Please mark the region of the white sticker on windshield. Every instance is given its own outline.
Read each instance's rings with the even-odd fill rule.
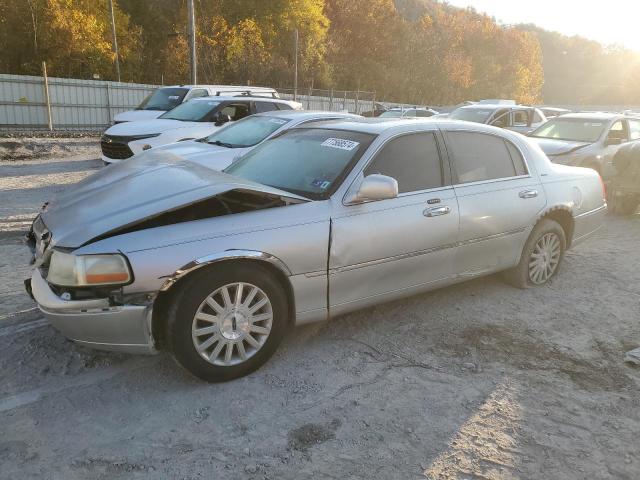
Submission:
[[[274,118],[269,121],[272,123],[273,123],[277,124],[282,125],[286,123],[286,120],[279,119],[275,118]]]
[[[176,95],[172,95],[167,97],[169,98],[167,99],[174,100],[178,100],[180,97]]]
[[[585,126],[598,127],[604,126],[603,125],[603,123],[585,123]]]
[[[342,139],[334,138],[328,138],[320,145],[327,147],[336,148],[344,150],[350,151],[359,146],[359,142],[354,141]]]

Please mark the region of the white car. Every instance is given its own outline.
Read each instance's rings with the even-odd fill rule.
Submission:
[[[175,142],[200,138],[209,135],[228,122],[238,120],[255,113],[276,110],[291,110],[301,108],[299,103],[270,98],[248,96],[232,97],[215,96],[198,98],[181,104],[156,119],[123,123],[112,126],[104,133],[101,140],[102,160],[106,163],[113,163],[130,157],[147,149]]]
[[[409,108],[403,107],[395,107],[397,108],[392,108],[382,113],[379,117],[382,118],[424,118],[433,116],[438,114],[438,112],[430,108],[416,107]]]
[[[279,98],[278,93],[273,88],[262,87],[217,85],[173,85],[159,88],[147,96],[135,110],[121,112],[114,117],[114,124],[126,122],[153,119],[174,108],[182,103],[198,97],[215,96],[226,96],[249,95],[270,98]]]
[[[196,140],[175,143],[155,148],[154,151],[162,151],[215,170],[222,170],[228,166],[237,158],[248,152],[263,142],[279,135],[284,131],[305,124],[326,120],[364,119],[359,115],[339,112],[317,111],[293,111],[271,111],[250,116],[227,126],[206,137]]]

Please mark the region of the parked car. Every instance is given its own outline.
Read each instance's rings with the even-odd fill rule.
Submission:
[[[114,124],[132,121],[149,120],[156,118],[182,103],[198,97],[215,96],[229,96],[246,95],[261,96],[269,98],[279,98],[278,93],[273,88],[261,87],[218,85],[173,85],[159,88],[145,98],[135,110],[122,112],[114,116]]]
[[[361,116],[347,113],[320,111],[306,111],[293,110],[289,111],[273,111],[252,115],[236,122],[230,124],[210,135],[200,139],[175,143],[155,148],[154,151],[162,150],[182,159],[186,159],[190,161],[215,170],[222,170],[230,165],[236,159],[245,154],[267,139],[272,138],[280,134],[285,130],[301,125],[309,124],[313,122],[334,120],[363,119]],[[149,165],[153,165],[154,155],[148,155],[143,158],[137,158],[136,161],[144,161]]]
[[[118,162],[144,150],[173,142],[200,138],[210,134],[228,122],[236,121],[255,113],[276,110],[289,110],[301,108],[299,103],[282,100],[248,96],[238,97],[220,97],[197,98],[181,104],[153,120],[129,122],[112,126],[104,133],[101,139],[102,160],[106,163]]]
[[[376,102],[375,102],[373,110],[367,111],[362,112],[362,116],[365,117],[378,117],[383,113],[389,110],[389,109],[390,108],[383,104]]]
[[[438,112],[430,108],[412,107],[413,108],[395,107],[397,108],[392,108],[380,114],[380,118],[409,118],[430,117],[434,115],[438,114]]]
[[[621,145],[631,142],[637,142],[640,138],[640,117],[627,116],[623,114],[596,112],[594,113],[576,113],[563,115],[550,120],[530,134],[554,163],[593,168],[608,182],[616,172],[613,166],[613,158]]]
[[[640,204],[640,142],[631,142],[625,144],[620,147],[614,156],[613,161],[613,165],[615,169],[615,174],[612,178],[608,191],[611,204],[610,208],[612,212],[621,215],[630,215],[636,213]]]
[[[35,270],[26,285],[48,320],[66,336],[86,346],[129,352],[169,351],[182,366],[199,378],[210,381],[230,380],[255,370],[271,356],[285,334],[295,325],[318,321],[378,303],[500,271],[517,287],[544,285],[558,273],[565,250],[587,238],[599,228],[606,210],[600,178],[593,170],[554,165],[530,139],[508,131],[464,122],[408,121],[371,121],[315,123],[293,128],[263,143],[221,173],[177,158],[165,150],[151,150],[143,155],[156,157],[153,169],[133,160],[95,173],[47,204],[33,224],[29,240],[35,251]]]
[[[509,103],[495,104],[490,104],[479,102],[478,104],[460,107],[449,114],[447,118],[455,120],[461,120],[478,123],[486,124],[515,131],[523,134],[527,134],[542,124],[547,120],[544,114],[538,109],[533,107],[518,105],[510,105]]]
[[[540,107],[540,109],[544,114],[547,119],[549,119],[562,115],[570,113],[572,113],[571,110],[555,107]]]

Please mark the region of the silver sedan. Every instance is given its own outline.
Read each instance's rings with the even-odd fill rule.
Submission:
[[[287,331],[297,324],[319,321],[364,307],[500,271],[510,283],[522,288],[547,284],[559,270],[565,250],[591,236],[601,225],[606,209],[601,181],[594,170],[552,164],[535,143],[518,134],[484,125],[450,121],[382,121],[371,120],[303,125],[265,142],[221,172],[190,163],[166,150],[150,150],[137,160],[118,164],[95,174],[46,205],[32,227],[31,237],[37,267],[26,286],[49,321],[68,337],[86,346],[139,353],[166,350],[191,373],[207,381],[231,380],[255,370],[271,356]]]

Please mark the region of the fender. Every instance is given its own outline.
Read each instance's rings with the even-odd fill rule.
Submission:
[[[234,259],[249,259],[261,261],[269,263],[279,269],[286,277],[290,277],[292,273],[284,262],[275,256],[261,251],[232,249],[212,254],[196,259],[181,267],[172,274],[166,277],[165,281],[159,290],[165,292],[178,281],[182,277],[202,267],[223,261]]]

